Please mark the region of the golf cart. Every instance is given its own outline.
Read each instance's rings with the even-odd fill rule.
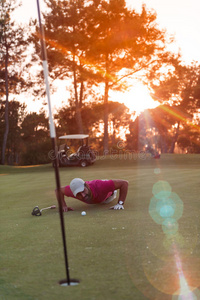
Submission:
[[[69,147],[66,143],[61,145],[58,151],[58,157],[59,167],[78,166],[85,167],[94,163],[96,159],[95,153],[94,152],[90,147],[88,144],[88,139],[89,135],[83,134],[75,134],[71,135],[65,135],[58,138],[61,140],[67,140],[65,141],[77,140],[80,144],[78,149],[76,152],[72,152]]]

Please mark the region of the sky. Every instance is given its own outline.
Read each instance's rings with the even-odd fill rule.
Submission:
[[[196,61],[200,61],[200,37],[199,33],[200,27],[200,1],[198,0],[147,0],[143,1],[137,0],[127,0],[127,4],[133,8],[140,9],[142,2],[146,4],[147,8],[156,10],[157,16],[157,22],[160,28],[166,29],[168,34],[175,36],[177,46],[177,50],[180,46],[182,56],[184,61],[188,64],[194,60]]]
[[[200,19],[199,15],[200,11],[200,0],[146,0],[142,1],[138,0],[126,0],[128,6],[140,12],[143,2],[148,9],[153,9],[157,14],[157,21],[159,28],[166,29],[167,33],[169,36],[173,35],[175,39],[175,46],[172,50],[177,52],[180,51],[183,60],[186,64],[190,64],[192,61],[196,61],[200,62],[200,37],[199,33],[200,27]],[[15,17],[20,23],[27,24],[29,23],[30,18],[38,18],[37,13],[37,4],[36,0],[21,0],[22,6],[16,10]],[[52,102],[53,110],[56,109],[56,104],[61,95],[66,93],[65,85],[63,84],[59,86],[56,94],[52,95]],[[134,93],[132,89],[129,94],[125,95],[124,99],[127,99],[127,106],[132,103],[130,95]],[[146,102],[143,103],[143,110],[148,101],[150,106],[154,105],[150,98],[146,97]],[[38,103],[32,102],[30,106],[32,110],[38,110]],[[41,12],[45,6],[43,0],[40,0]],[[116,95],[116,97],[112,94],[116,101],[120,101],[121,96]],[[139,94],[138,88],[136,93]],[[144,98],[142,95],[140,99]]]

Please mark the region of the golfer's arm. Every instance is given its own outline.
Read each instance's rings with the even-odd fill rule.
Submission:
[[[124,180],[113,180],[115,187],[115,189],[119,189],[119,197],[118,202],[121,201],[125,202],[128,190],[128,181]]]

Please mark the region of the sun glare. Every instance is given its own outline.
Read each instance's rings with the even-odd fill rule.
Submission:
[[[112,91],[110,99],[118,102],[123,103],[129,108],[131,112],[136,112],[137,116],[139,114],[146,109],[154,108],[158,106],[159,102],[158,101],[154,101],[150,95],[148,88],[141,83],[140,82],[136,84],[130,89],[130,90],[124,93],[113,93]]]
[[[146,109],[151,108],[155,108],[160,103],[155,101],[151,98],[148,88],[141,84],[138,84],[138,85],[132,88],[127,94],[127,99],[125,99],[126,104],[130,109],[131,111],[135,111],[138,113],[139,113]]]

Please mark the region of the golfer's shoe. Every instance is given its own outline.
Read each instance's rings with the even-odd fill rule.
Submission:
[[[116,198],[117,194],[117,190],[115,190],[111,196],[106,199],[106,200],[102,203],[107,204],[111,202]]]

